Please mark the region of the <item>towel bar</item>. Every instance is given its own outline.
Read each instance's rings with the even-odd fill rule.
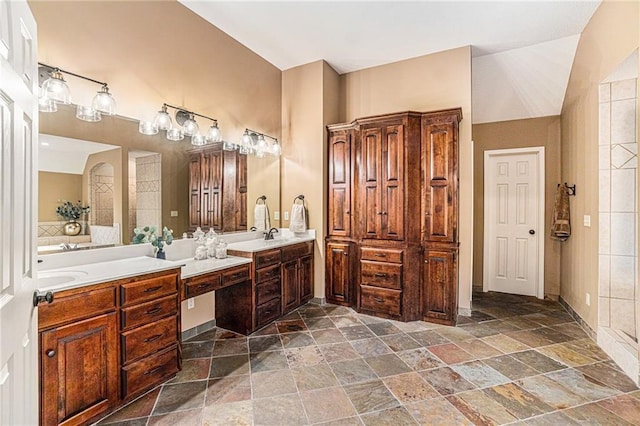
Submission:
[[[571,186],[569,186],[565,181],[564,185],[567,190],[568,195],[571,196],[575,196],[576,194],[576,186],[575,184]],[[561,184],[556,185],[559,187],[560,185]]]

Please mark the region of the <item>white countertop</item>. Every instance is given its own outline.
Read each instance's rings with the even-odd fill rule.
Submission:
[[[253,262],[251,258],[240,257],[236,256],[229,256],[224,259],[214,259],[214,258],[203,260],[196,260],[192,258],[184,259],[178,262],[183,263],[181,277],[183,279],[216,271],[232,267],[250,263]]]
[[[37,287],[39,291],[60,291],[134,276],[162,271],[181,267],[184,263],[159,259],[153,257],[141,256],[131,258],[87,264],[42,271],[38,272]]]
[[[302,236],[287,236],[283,237],[277,236],[272,240],[257,239],[232,243],[228,244],[228,250],[233,250],[247,252],[256,252],[295,244],[315,240],[315,235],[304,235]]]

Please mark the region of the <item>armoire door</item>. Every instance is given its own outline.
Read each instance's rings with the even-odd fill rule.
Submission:
[[[360,171],[361,179],[361,191],[360,195],[362,199],[361,207],[363,211],[360,216],[362,218],[363,238],[382,239],[382,214],[381,183],[383,179],[381,175],[382,155],[381,145],[382,135],[382,128],[368,128],[361,131],[361,143],[360,148],[361,164],[362,170]]]
[[[329,203],[328,208],[329,212],[328,219],[329,225],[328,234],[332,236],[348,237],[351,236],[351,217],[352,203],[351,199],[352,179],[352,163],[351,158],[352,140],[353,132],[350,130],[337,130],[331,132],[329,138]]]
[[[449,325],[455,325],[457,318],[457,255],[455,250],[437,249],[431,249],[427,248],[424,253],[423,264],[423,310],[424,320]]]
[[[222,208],[221,204],[222,188],[222,156],[221,152],[211,152],[202,154],[201,181],[201,221],[200,226],[205,229],[212,228],[219,230],[222,224]]]
[[[200,154],[193,154],[190,156],[189,169],[189,183],[190,187],[189,191],[189,229],[194,229],[200,225],[201,201],[201,195],[202,163]]]
[[[326,271],[325,294],[328,302],[348,305],[352,299],[352,284],[354,280],[352,267],[354,255],[352,245],[348,243],[338,242],[328,242],[326,248]]]
[[[379,234],[381,239],[394,240],[402,240],[404,237],[404,190],[403,186],[404,176],[404,125],[392,125],[384,127],[384,142],[381,146],[382,152],[381,176],[382,174],[381,189],[381,228]]]
[[[458,182],[457,165],[458,161],[457,140],[457,115],[451,114],[450,119],[443,122],[440,120],[433,122],[423,119],[422,139],[423,179],[423,185],[422,194],[423,202],[422,241],[457,242],[457,224]]]

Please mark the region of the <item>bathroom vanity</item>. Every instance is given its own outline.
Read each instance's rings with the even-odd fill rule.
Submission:
[[[41,271],[38,279],[41,298],[38,302],[40,401],[41,425],[87,424],[100,418],[174,376],[181,368],[181,301],[212,292],[215,299],[215,317],[217,326],[245,334],[255,331],[310,300],[313,295],[313,247],[315,234],[301,237],[287,236],[268,241],[256,238],[229,243],[229,258],[197,261],[190,257],[172,261],[140,256],[73,265]],[[118,247],[107,252],[112,259]]]

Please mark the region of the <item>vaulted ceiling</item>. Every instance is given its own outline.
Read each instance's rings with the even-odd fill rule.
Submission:
[[[340,74],[464,46],[472,46],[472,91],[474,123],[480,123],[559,114],[580,34],[599,5],[600,0],[537,1],[218,1],[180,0],[184,5],[282,70],[322,59],[326,61]]]

